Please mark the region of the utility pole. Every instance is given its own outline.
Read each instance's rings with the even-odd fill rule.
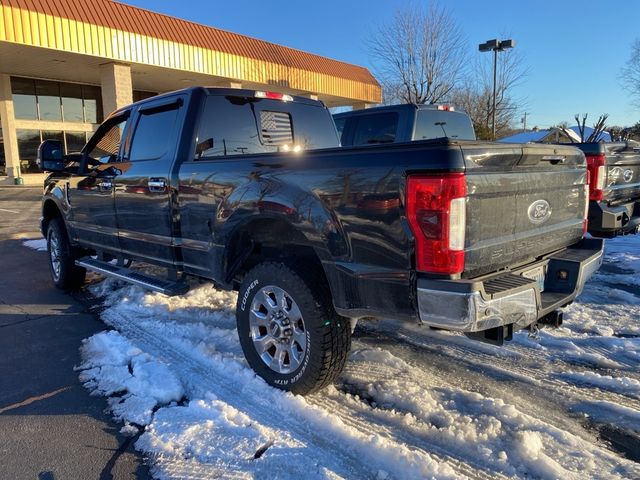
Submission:
[[[523,132],[526,132],[527,126],[526,128],[527,122],[527,117],[528,113],[526,112],[524,112],[524,115],[522,119],[523,127]]]
[[[516,47],[515,43],[512,39],[504,40],[493,39],[479,45],[479,51],[482,52],[494,51],[493,66],[493,87],[492,110],[492,137],[495,142],[496,139],[496,110],[497,66],[497,52]]]

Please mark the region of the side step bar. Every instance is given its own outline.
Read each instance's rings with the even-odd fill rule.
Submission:
[[[140,286],[146,289],[162,293],[168,296],[172,296],[183,295],[189,290],[189,286],[185,282],[167,280],[137,272],[125,267],[121,267],[116,265],[92,258],[84,257],[75,261],[76,265],[98,273]]]

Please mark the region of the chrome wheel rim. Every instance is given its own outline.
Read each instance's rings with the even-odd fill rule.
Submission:
[[[52,269],[53,276],[56,281],[60,278],[61,266],[61,249],[60,242],[53,230],[49,238],[49,253],[50,261]]]
[[[287,374],[296,371],[302,363],[306,353],[308,344],[307,337],[307,332],[301,312],[297,304],[289,294],[281,288],[276,286],[265,286],[257,292],[252,302],[249,314],[250,334],[257,353],[264,363],[273,371],[280,374]]]

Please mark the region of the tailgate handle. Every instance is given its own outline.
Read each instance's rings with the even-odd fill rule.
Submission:
[[[553,165],[563,163],[566,161],[566,157],[561,155],[546,155],[541,158],[542,161],[547,161]]]

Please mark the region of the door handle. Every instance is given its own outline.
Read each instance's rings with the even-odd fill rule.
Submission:
[[[157,178],[150,178],[148,181],[148,189],[150,192],[159,193],[164,193],[166,190],[166,183],[165,179]]]
[[[109,190],[111,190],[113,187],[113,183],[109,180],[104,180],[97,184],[97,185],[99,189],[104,191]]]

